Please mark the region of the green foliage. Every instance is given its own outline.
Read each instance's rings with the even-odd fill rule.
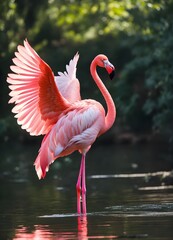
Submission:
[[[8,101],[8,92],[7,85],[5,80],[11,64],[11,59],[16,48],[27,37],[31,44],[39,53],[44,60],[48,62],[55,72],[65,70],[65,65],[78,50],[82,59],[79,63],[78,68],[78,77],[81,81],[82,93],[82,97],[93,97],[99,99],[100,94],[89,79],[91,78],[89,74],[89,65],[93,57],[100,52],[107,54],[117,67],[115,83],[110,91],[115,99],[118,113],[118,117],[122,125],[139,132],[156,130],[168,135],[170,139],[173,135],[173,129],[172,125],[173,121],[173,69],[172,65],[173,59],[173,22],[172,18],[173,6],[173,2],[170,0],[165,1],[161,0],[132,0],[116,1],[112,0],[104,1],[79,0],[75,1],[67,0],[63,1],[57,0],[42,0],[41,3],[33,0],[6,0],[0,2],[0,31],[1,37],[0,41],[1,91],[1,104],[0,113],[2,118],[8,118],[10,108],[7,103]],[[7,130],[2,119],[3,127],[1,133]]]
[[[171,140],[173,133],[173,111],[172,107],[173,101],[173,69],[172,64],[173,58],[173,54],[171,50],[173,47],[173,21],[172,19],[173,1],[158,1],[157,6],[154,0],[154,5],[150,0],[150,5],[146,5],[144,9],[137,7],[133,11],[133,25],[136,30],[135,34],[132,35],[124,41],[123,44],[127,45],[131,42],[131,60],[123,67],[122,76],[123,81],[120,85],[120,87],[126,86],[129,89],[121,96],[122,104],[126,102],[124,109],[122,111],[127,119],[130,120],[130,125],[134,127],[134,123],[138,130],[144,130],[152,128],[153,129],[169,135]],[[140,16],[140,21],[137,21],[137,16]]]

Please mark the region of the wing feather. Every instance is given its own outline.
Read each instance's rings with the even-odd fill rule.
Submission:
[[[69,65],[66,65],[66,70],[64,73],[60,72],[58,72],[58,76],[55,77],[56,84],[59,90],[65,99],[66,98],[69,102],[73,103],[73,102],[81,100],[80,91],[80,85],[78,79],[77,80],[76,75],[77,63],[79,58],[79,54],[77,53],[71,61],[70,59]]]
[[[32,135],[37,135],[46,134],[56,122],[60,114],[70,106],[70,104],[62,95],[59,91],[57,87],[54,79],[54,75],[51,69],[39,56],[35,51],[29,44],[27,40],[24,41],[24,46],[19,45],[17,48],[18,52],[14,52],[16,57],[12,59],[14,64],[10,67],[13,73],[8,74],[7,82],[10,84],[9,87],[11,90],[10,94],[11,99],[10,99],[9,103],[15,103],[15,107],[11,110],[16,114],[15,116],[17,119],[18,124]]]

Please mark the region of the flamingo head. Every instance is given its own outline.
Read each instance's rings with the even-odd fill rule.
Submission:
[[[104,54],[100,54],[96,56],[95,61],[96,59],[96,64],[101,67],[105,68],[108,73],[111,80],[113,79],[115,72],[115,66],[114,68],[113,64],[110,63],[107,57],[107,56],[104,55]]]

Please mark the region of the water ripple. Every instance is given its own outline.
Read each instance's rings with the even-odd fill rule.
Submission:
[[[172,217],[173,215],[173,203],[167,203],[163,204],[157,204],[159,205],[151,204],[144,204],[137,206],[125,206],[123,205],[106,207],[105,210],[106,211],[98,212],[93,212],[87,213],[86,217],[87,216],[91,216],[96,217],[94,216],[105,217],[152,217],[163,217],[168,216]],[[83,216],[78,214],[66,213],[68,214],[56,214],[37,216],[40,218],[61,218],[78,217]]]

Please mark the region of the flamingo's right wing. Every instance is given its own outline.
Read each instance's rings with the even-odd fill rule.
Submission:
[[[79,55],[77,52],[76,54],[72,60],[70,60],[69,65],[66,65],[66,70],[64,73],[60,72],[58,72],[58,76],[55,77],[55,81],[59,90],[64,98],[68,100],[68,101],[72,103],[76,101],[81,100],[80,91],[80,85],[78,80],[76,77],[76,68],[79,57]]]
[[[50,129],[56,122],[60,114],[70,106],[69,102],[62,96],[57,87],[55,82],[53,73],[51,69],[39,56],[29,44],[27,40],[24,41],[24,46],[18,46],[18,52],[15,53],[16,57],[13,61],[15,65],[11,66],[11,70],[15,73],[8,74],[7,82],[11,85],[9,87],[11,90],[10,94],[11,98],[9,103],[15,103],[16,105],[12,111],[17,114],[15,116],[19,125],[22,125],[22,128],[29,132],[32,135],[37,135],[44,134],[48,133]]]

